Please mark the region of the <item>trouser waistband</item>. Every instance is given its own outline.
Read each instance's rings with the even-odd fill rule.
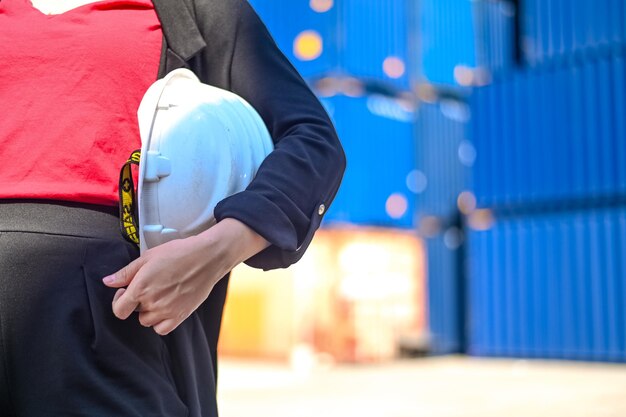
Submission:
[[[44,233],[105,239],[124,240],[120,230],[119,214],[116,207],[103,206],[50,200],[0,200],[0,232],[25,232]]]

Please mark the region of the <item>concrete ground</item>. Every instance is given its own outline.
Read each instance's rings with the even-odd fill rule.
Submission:
[[[221,359],[218,394],[221,417],[477,417],[626,417],[626,365],[481,359],[457,357],[442,357],[399,361],[381,365],[300,365],[295,369],[286,365]]]

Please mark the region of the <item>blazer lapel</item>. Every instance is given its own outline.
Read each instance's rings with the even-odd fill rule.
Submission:
[[[188,6],[186,1],[176,0],[152,0],[158,17],[161,23],[165,42],[160,71],[159,77],[161,77],[173,69],[185,66],[187,61],[201,50],[207,46],[199,30],[194,17]]]

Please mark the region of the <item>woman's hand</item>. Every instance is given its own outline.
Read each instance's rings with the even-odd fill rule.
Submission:
[[[139,321],[143,326],[153,327],[156,333],[164,335],[172,331],[190,315],[207,298],[215,284],[238,264],[264,249],[270,244],[246,225],[235,219],[226,218],[201,234],[188,238],[171,241],[146,251],[143,255],[113,275],[103,278],[104,285],[119,289],[113,299],[113,312],[120,319],[127,319],[133,311],[139,311]]]

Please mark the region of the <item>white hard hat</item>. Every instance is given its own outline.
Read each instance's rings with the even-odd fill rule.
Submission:
[[[246,188],[252,180],[265,157],[274,149],[271,137],[261,117],[245,100],[231,92],[201,83],[193,73],[186,69],[177,69],[152,85],[145,94],[138,110],[139,127],[142,144],[140,157],[134,152],[128,163],[139,163],[138,193],[138,229],[131,240],[139,240],[141,252],[170,240],[196,235],[215,224],[213,212],[216,205],[223,199]],[[133,235],[128,222],[135,207],[126,207],[128,186],[122,182],[130,175],[130,167],[127,163],[120,178],[120,199],[123,230],[126,236]]]

